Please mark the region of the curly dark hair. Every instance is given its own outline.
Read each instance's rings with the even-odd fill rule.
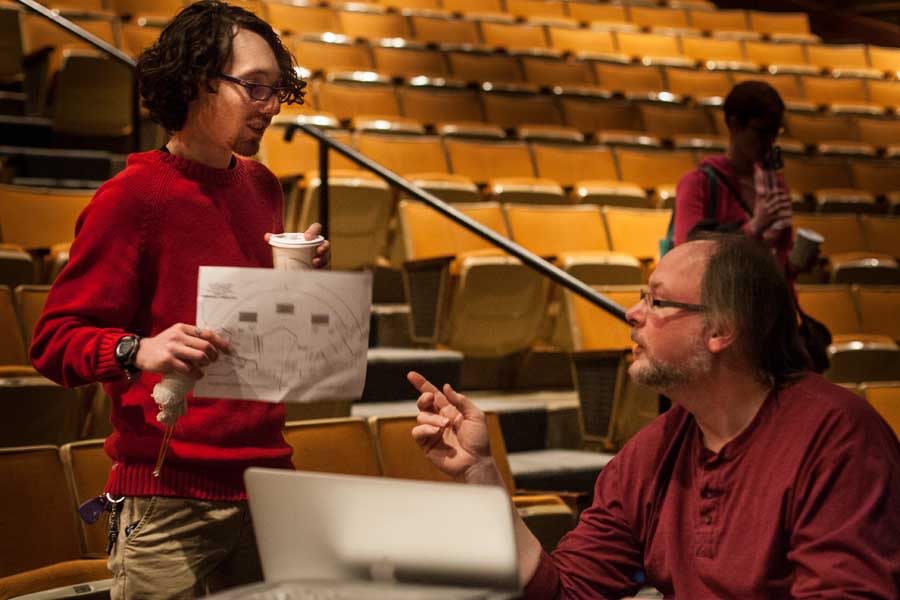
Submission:
[[[231,53],[233,39],[238,29],[246,29],[259,35],[266,40],[274,52],[280,71],[279,86],[285,88],[286,103],[303,103],[305,82],[298,77],[294,58],[270,25],[248,10],[216,0],[202,0],[185,7],[166,25],[156,43],[142,53],[138,60],[137,75],[143,104],[149,111],[152,119],[171,132],[182,130],[186,119],[189,103],[197,98],[200,84],[206,85],[208,91],[213,92],[210,82],[223,67]]]

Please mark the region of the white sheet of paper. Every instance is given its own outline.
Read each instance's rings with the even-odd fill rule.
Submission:
[[[232,344],[234,351],[231,356],[221,353],[218,361],[206,368],[204,377],[194,387],[194,396],[279,402],[308,402],[327,399],[355,399],[361,396],[365,380],[371,304],[372,274],[367,272],[287,271],[268,269],[200,266],[198,282],[197,326],[217,331]]]

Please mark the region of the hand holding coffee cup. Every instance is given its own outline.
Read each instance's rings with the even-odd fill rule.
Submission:
[[[796,236],[793,248],[789,258],[791,265],[799,272],[803,272],[809,270],[818,256],[820,251],[821,246],[825,241],[823,236],[817,232],[809,229],[801,228],[796,229]]]
[[[325,241],[323,236],[319,235],[309,240],[304,233],[283,233],[271,235],[268,240],[273,252],[273,265],[274,269],[291,271],[298,270],[307,270],[313,268],[313,260],[317,254],[317,250]]]

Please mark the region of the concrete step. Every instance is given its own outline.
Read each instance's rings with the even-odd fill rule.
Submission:
[[[374,304],[371,310],[369,348],[382,347],[405,348],[414,348],[418,346],[410,339],[410,331],[409,318],[410,310],[408,304]]]
[[[23,92],[7,91],[0,91],[0,114],[14,116],[25,116],[25,111],[26,96]]]
[[[365,403],[391,402],[401,400],[413,400],[418,397],[418,392],[406,381],[406,373],[411,370],[417,371],[432,381],[448,382],[455,387],[459,387],[462,361],[462,354],[456,351],[444,350],[433,350],[406,348],[379,348],[369,348],[365,385],[360,402]]]

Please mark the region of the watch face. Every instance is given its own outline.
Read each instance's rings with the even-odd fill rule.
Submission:
[[[129,356],[133,349],[137,339],[133,336],[126,336],[119,341],[116,347],[116,356],[119,358],[124,358]]]

